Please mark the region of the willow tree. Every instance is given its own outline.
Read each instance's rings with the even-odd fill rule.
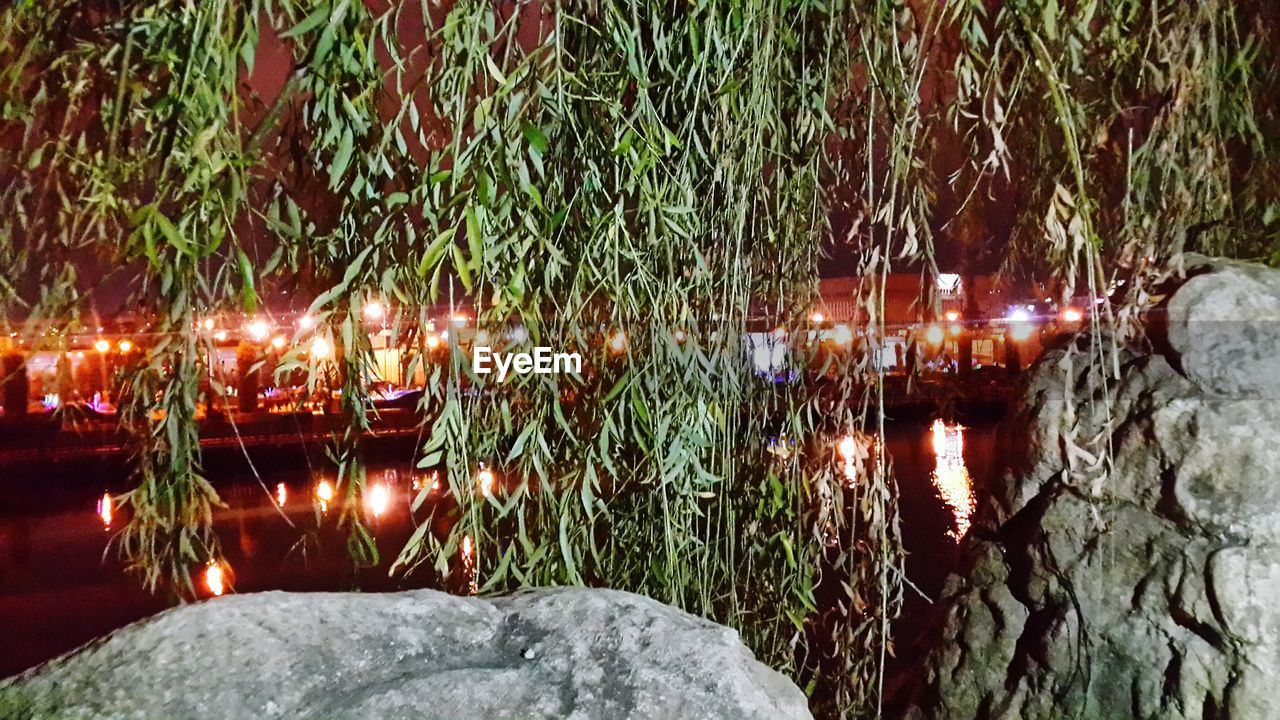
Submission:
[[[1102,296],[1120,277],[1138,277],[1117,313],[1097,313],[1089,362],[1108,369],[1105,332],[1148,300],[1143,289],[1182,248],[1257,254],[1275,250],[1274,124],[1273,73],[1257,60],[1272,41],[1266,6],[1236,11],[1228,2],[819,2],[815,0],[520,2],[84,2],[14,3],[0,13],[0,56],[4,57],[0,227],[5,322],[16,330],[50,319],[78,323],[107,267],[156,324],[155,342],[132,373],[122,420],[139,447],[120,549],[149,585],[190,586],[189,570],[220,555],[210,520],[220,500],[201,468],[196,416],[212,342],[196,320],[213,311],[260,312],[260,296],[285,287],[308,297],[319,327],[298,335],[281,368],[341,382],[343,428],[332,443],[354,558],[371,563],[381,550],[354,513],[366,479],[359,444],[372,418],[367,386],[375,368],[362,310],[373,297],[394,302],[400,342],[426,377],[423,467],[442,471],[448,503],[425,489],[414,505],[419,529],[396,555],[396,572],[457,573],[464,541],[473,549],[478,591],[495,593],[524,585],[586,583],[635,590],[738,627],[757,654],[813,688],[833,716],[875,712],[902,588],[895,493],[887,458],[862,419],[879,402],[874,350],[884,332],[880,284],[868,281],[860,298],[869,322],[853,351],[832,360],[835,393],[817,394],[804,378],[777,385],[754,376],[741,349],[752,327],[781,328],[796,368],[812,362],[806,318],[832,212],[850,217],[851,272],[873,281],[898,268],[936,272],[933,238],[983,196],[1010,212],[1012,249],[1059,273],[1066,296],[1079,284]],[[581,351],[587,363],[577,377],[522,375],[502,384],[474,374],[457,342],[433,352],[422,339],[430,306],[466,303],[479,328],[505,345],[549,345]],[[475,491],[481,463],[504,478],[497,493]],[[332,362],[307,354],[313,331],[337,350]],[[947,165],[937,149],[959,142],[961,162]],[[960,200],[943,212],[936,198],[948,192]],[[854,437],[843,458],[833,438]]]
[[[210,519],[220,500],[201,468],[196,412],[211,341],[198,322],[207,312],[258,312],[263,288],[295,287],[312,293],[316,332],[336,349],[335,368],[325,368],[300,335],[280,371],[336,369],[346,426],[333,443],[341,491],[352,502],[365,490],[359,438],[369,428],[372,357],[361,309],[373,296],[394,301],[413,364],[425,368],[428,424],[421,465],[444,470],[450,502],[418,497],[420,527],[398,555],[396,570],[456,572],[463,539],[472,548],[481,593],[534,584],[593,583],[637,591],[736,626],[767,662],[813,675],[849,709],[875,702],[888,622],[898,598],[896,525],[884,463],[863,462],[849,498],[804,386],[756,379],[742,350],[750,322],[790,328],[808,312],[823,227],[823,139],[836,132],[826,101],[847,57],[844,10],[818,3],[431,3],[180,2],[19,4],[4,11],[6,147],[4,258],[40,290],[7,286],[8,320],[80,319],[101,267],[125,268],[133,300],[156,320],[156,339],[131,377],[121,421],[139,444],[120,549],[149,585],[190,586],[189,570],[220,554]],[[472,374],[459,344],[434,354],[419,343],[429,307],[467,299],[480,329],[511,345],[544,344],[583,353],[587,367],[576,377],[527,375],[501,385]],[[823,649],[844,648],[851,674],[805,649],[817,641],[815,588],[824,572],[849,580],[837,621],[821,624]],[[372,562],[380,551],[349,501],[341,517],[358,561]],[[481,462],[505,478],[497,493],[475,492]],[[852,430],[854,413],[844,411],[832,429]]]

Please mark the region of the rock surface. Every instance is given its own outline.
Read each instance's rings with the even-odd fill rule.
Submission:
[[[1280,273],[1259,265],[1190,256],[1186,262],[1191,275],[1167,303],[1167,336],[1179,368],[1194,383],[1206,391],[1227,394],[1266,393],[1280,398]]]
[[[1003,438],[1011,456],[1003,476],[988,491],[968,539],[960,569],[946,583],[928,659],[917,673],[904,716],[937,720],[1006,719],[1033,720],[1126,718],[1268,720],[1280,716],[1280,418],[1280,401],[1269,392],[1280,377],[1275,347],[1257,346],[1260,336],[1194,330],[1196,322],[1212,323],[1242,311],[1247,298],[1263,309],[1280,306],[1280,272],[1223,263],[1187,282],[1172,296],[1167,348],[1160,352],[1123,351],[1120,378],[1104,387],[1085,367],[1086,347],[1048,352],[1032,374]],[[1098,449],[1087,441],[1096,437],[1111,445],[1112,466],[1105,472],[1071,446]],[[1098,402],[1104,392],[1112,398],[1109,413]]]
[[[492,600],[458,597],[427,590],[394,594],[292,593],[273,592],[227,597],[174,609],[123,629],[68,656],[0,684],[0,718],[322,718],[579,719],[668,718],[761,719],[810,718],[804,694],[786,678],[756,661],[732,630],[636,595],[608,590],[545,589]]]

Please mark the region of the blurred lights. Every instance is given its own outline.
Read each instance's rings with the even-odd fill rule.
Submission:
[[[329,504],[333,499],[335,494],[335,490],[333,485],[328,479],[319,481],[316,487],[315,495],[320,504],[321,512],[327,512]]]
[[[834,327],[832,335],[832,340],[839,346],[851,346],[853,337],[852,332],[848,325],[844,324],[839,324]]]
[[[1068,307],[1062,311],[1062,318],[1065,322],[1074,324],[1080,322],[1083,318],[1083,313],[1080,309],[1073,307]]]
[[[100,353],[104,353],[108,352],[111,346],[109,341],[101,338],[96,340],[94,344],[94,348]]]
[[[379,517],[386,512],[389,507],[391,498],[389,490],[385,484],[379,483],[369,488],[365,498],[365,505],[370,514],[375,517]]]
[[[117,346],[120,352],[124,354],[128,354],[132,351],[134,347],[133,343],[129,340],[125,339],[120,341]]]
[[[332,352],[332,348],[325,338],[316,337],[312,342],[310,348],[310,353],[313,358],[320,360],[328,358]]]
[[[374,321],[378,321],[384,318],[386,314],[386,308],[381,302],[374,301],[365,305],[363,313],[367,319]]]
[[[964,460],[964,442],[963,427],[956,425],[946,425],[938,418],[931,428],[933,448],[936,460],[935,469],[931,477],[932,483],[947,506],[951,509],[954,520],[954,528],[947,532],[949,536],[958,541],[966,534],[971,525],[971,518],[976,506],[971,477]]]
[[[945,313],[945,317],[948,322],[954,323],[958,321],[960,316],[957,311],[952,310]]]
[[[214,339],[219,342],[223,342],[227,340],[229,334],[224,330],[220,330],[214,333]]]
[[[113,519],[113,501],[109,493],[104,493],[97,503],[97,513],[101,520],[105,529],[110,529]]]
[[[621,330],[616,330],[610,337],[608,341],[608,349],[614,354],[623,354],[627,348],[627,335]]]
[[[286,505],[288,496],[287,485],[281,481],[276,487],[276,493],[275,498],[278,506],[282,508]]]
[[[933,345],[940,345],[945,338],[943,330],[939,325],[931,324],[927,329],[925,335],[926,340]]]
[[[482,467],[476,475],[476,482],[477,488],[481,495],[485,497],[491,497],[496,487],[496,476],[491,470]]]
[[[837,451],[842,459],[848,460],[857,456],[858,446],[856,439],[851,435],[846,435],[838,442]]]
[[[282,335],[275,335],[271,341],[271,345],[277,350],[281,350],[285,347],[286,343],[286,338]]]
[[[815,324],[820,324],[824,322],[826,318],[823,313],[818,311],[814,311],[810,316],[810,321]]]
[[[221,563],[216,561],[212,561],[205,567],[204,578],[204,583],[206,588],[210,594],[216,597],[224,594],[226,590],[226,573]]]
[[[469,593],[473,595],[477,593],[478,589],[475,569],[474,550],[473,542],[470,535],[465,535],[461,543],[462,561],[464,575],[467,579]]]
[[[267,322],[261,319],[256,319],[247,324],[247,329],[251,337],[256,341],[264,341],[268,336],[270,332],[270,328]]]

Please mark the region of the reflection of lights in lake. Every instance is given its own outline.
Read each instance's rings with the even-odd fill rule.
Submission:
[[[104,493],[97,503],[97,514],[100,517],[105,529],[109,530],[113,520],[113,506],[112,499],[109,493]]]
[[[326,512],[329,504],[334,498],[335,490],[331,482],[327,480],[321,480],[317,485],[315,492],[316,498],[320,501],[321,512]]]
[[[958,425],[946,425],[939,419],[934,422],[931,429],[933,449],[936,457],[936,465],[931,481],[954,516],[956,526],[947,534],[957,541],[966,534],[971,524],[971,517],[976,507],[971,477],[964,460],[964,428]]]
[[[369,488],[365,501],[369,512],[375,517],[379,517],[388,509],[390,502],[390,492],[385,484],[379,483]]]
[[[471,536],[467,535],[463,538],[461,546],[463,571],[468,581],[468,592],[473,595],[477,593],[478,589],[475,569],[474,548]]]
[[[224,594],[226,590],[226,581],[225,572],[220,562],[212,561],[206,567],[204,574],[204,583],[209,593],[215,596],[220,596]]]
[[[276,485],[276,499],[278,506],[283,508],[286,504],[287,500],[287,487],[285,483],[281,482]]]
[[[838,456],[843,460],[842,473],[850,488],[865,474],[869,474],[868,462],[872,456],[872,452],[877,450],[878,440],[856,431],[851,434],[843,436],[837,443],[836,448]]]

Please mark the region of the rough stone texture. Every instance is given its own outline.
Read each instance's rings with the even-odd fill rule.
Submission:
[[[493,600],[456,597],[428,590],[393,594],[289,593],[275,592],[227,597],[171,610],[128,627],[74,653],[0,685],[0,718],[320,718],[578,719],[669,718],[761,719],[810,718],[804,694],[786,678],[756,661],[734,631],[637,595],[608,590],[546,589]]]
[[[1167,304],[1167,335],[1179,367],[1194,384],[1210,392],[1232,394],[1264,393],[1280,397],[1280,273],[1258,265],[1190,256],[1186,263],[1191,276]]]
[[[1031,374],[1023,398],[1003,430],[1010,463],[983,500],[959,570],[948,579],[939,607],[932,651],[907,695],[905,717],[953,720],[987,718],[1028,720],[1145,718],[1267,720],[1280,717],[1280,402],[1270,391],[1279,374],[1274,348],[1256,348],[1257,336],[1185,332],[1202,319],[1212,322],[1249,307],[1280,308],[1280,272],[1220,263],[1189,281],[1170,298],[1169,343],[1161,352],[1124,352],[1121,380],[1111,384],[1113,468],[1096,493],[1090,482],[1068,478],[1067,434],[1083,445],[1106,428],[1102,413],[1089,414],[1083,401],[1102,392],[1083,370],[1081,353],[1049,352]],[[1065,411],[1069,387],[1080,415],[1073,424]],[[1245,300],[1268,287],[1275,288],[1273,296]]]

